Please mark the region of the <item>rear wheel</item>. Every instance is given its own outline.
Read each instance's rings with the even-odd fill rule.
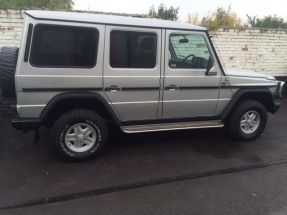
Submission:
[[[228,122],[226,125],[232,137],[236,138],[234,139],[245,141],[252,140],[258,137],[264,130],[266,126],[268,117],[267,112],[264,106],[260,103],[254,100],[243,100],[236,106],[230,117],[227,121]]]
[[[52,133],[52,142],[57,151],[61,157],[67,160],[74,161],[78,161],[90,159],[94,158],[101,150],[105,145],[107,141],[108,137],[108,131],[105,122],[97,115],[93,112],[89,110],[80,109],[78,110],[73,110],[62,115],[56,122],[53,128]]]

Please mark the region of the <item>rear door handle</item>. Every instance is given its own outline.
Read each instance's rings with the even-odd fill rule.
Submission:
[[[171,85],[166,87],[165,86],[165,90],[175,90],[179,88],[175,85]]]
[[[116,92],[117,91],[121,89],[119,88],[115,85],[111,85],[110,87],[106,87],[105,90],[106,91]]]

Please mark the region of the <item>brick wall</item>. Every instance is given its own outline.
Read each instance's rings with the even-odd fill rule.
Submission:
[[[214,42],[218,50],[220,56],[225,66],[225,67],[250,69],[262,73],[275,76],[287,76],[287,30],[269,29],[256,29],[248,28],[244,29],[236,28],[221,28],[216,32],[212,33]]]
[[[14,46],[18,47],[20,44],[21,37],[22,33],[23,23],[23,10],[21,9],[13,9],[1,8],[0,6],[0,47],[5,46]]]
[[[262,73],[275,76],[287,76],[287,30],[265,29],[252,29],[248,28],[244,29],[234,28],[221,28],[216,32],[212,32],[214,43],[223,62],[226,67],[250,69]],[[24,9],[9,9],[0,7],[0,46],[19,46],[22,32],[23,14]]]

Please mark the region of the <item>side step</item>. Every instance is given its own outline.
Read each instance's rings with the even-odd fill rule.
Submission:
[[[222,121],[220,120],[215,120],[211,121],[201,121],[187,122],[171,123],[153,124],[139,125],[125,126],[121,126],[121,130],[126,133],[133,133],[150,132],[161,131],[174,130],[193,129],[204,128],[223,127],[224,125]]]

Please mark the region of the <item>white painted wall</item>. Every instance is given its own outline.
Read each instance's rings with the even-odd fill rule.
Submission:
[[[248,28],[244,29],[234,28],[222,28],[215,32],[211,32],[214,42],[222,61],[227,68],[239,68],[250,69],[262,73],[275,76],[287,76],[287,30],[269,29],[256,29]]]
[[[10,9],[0,8],[0,47],[5,46],[11,46],[18,47],[20,44],[21,37],[22,33],[23,23],[23,10],[19,9]]]
[[[275,76],[287,76],[287,30],[265,29],[253,29],[247,28],[243,29],[235,28],[220,28],[217,32],[209,32],[213,37],[214,44],[225,67],[250,69],[262,73]],[[23,9],[12,9],[0,8],[0,47],[5,46],[14,46],[18,47],[20,44],[23,22]]]

